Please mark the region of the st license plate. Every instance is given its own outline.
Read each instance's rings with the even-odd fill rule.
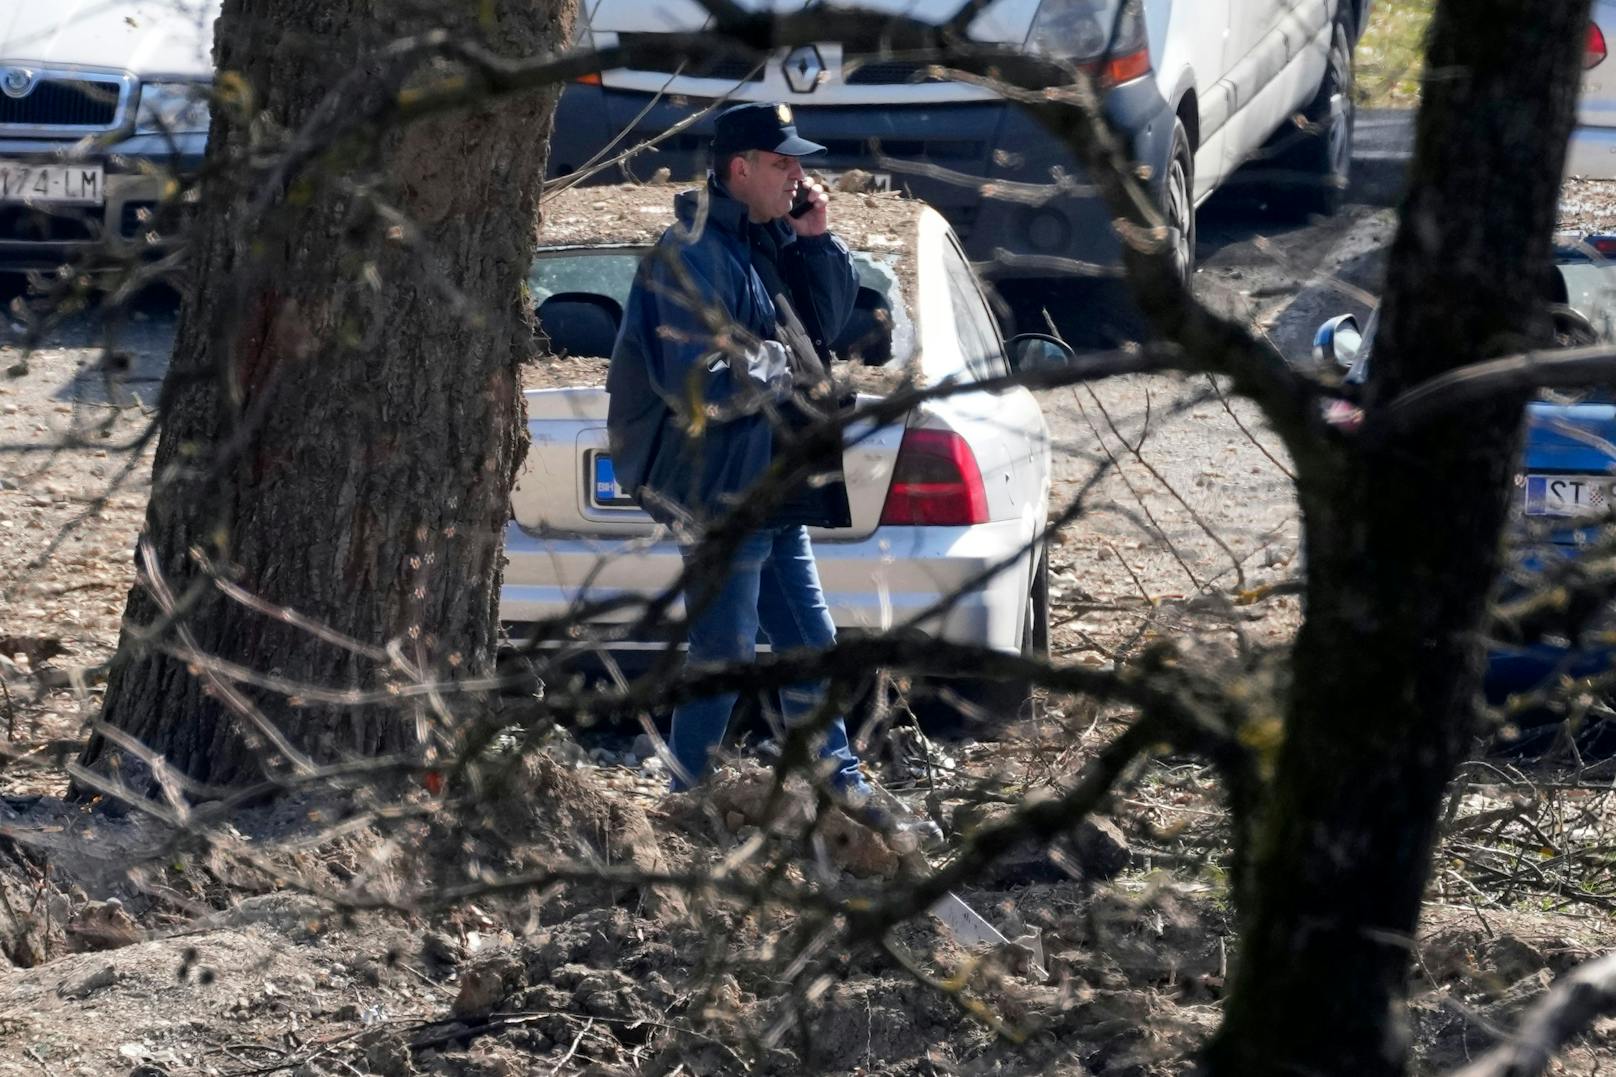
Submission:
[[[61,205],[103,205],[105,198],[105,175],[102,165],[81,165],[33,164],[15,161],[0,160],[0,204]]]
[[[1610,510],[1615,494],[1616,479],[1609,475],[1530,474],[1525,475],[1525,495],[1524,510],[1527,515],[1536,516],[1584,517],[1606,515]]]
[[[637,504],[618,484],[611,458],[607,453],[590,453],[590,465],[588,469],[589,501],[593,506],[603,508],[636,508]]]

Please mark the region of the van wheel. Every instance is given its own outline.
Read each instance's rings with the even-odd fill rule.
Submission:
[[[959,697],[959,703],[943,709],[951,713],[940,715],[941,722],[929,723],[936,732],[971,735],[990,740],[1012,723],[1037,716],[1037,700],[1032,679],[1019,678],[1010,680],[964,679],[941,683],[945,698],[950,690]],[[1050,637],[1049,573],[1047,552],[1040,545],[1037,566],[1032,575],[1022,634],[1021,655],[1029,659],[1042,660],[1048,658]]]
[[[1288,136],[1291,143],[1280,156],[1276,181],[1280,188],[1277,201],[1296,215],[1333,215],[1341,208],[1350,177],[1353,129],[1355,124],[1354,69],[1349,11],[1343,10],[1335,21],[1325,75],[1314,99],[1305,111],[1306,128]]]
[[[1174,231],[1175,241],[1171,252],[1175,271],[1180,281],[1187,285],[1193,270],[1195,254],[1194,157],[1187,132],[1181,120],[1175,120],[1172,147],[1162,190],[1162,210],[1166,225]]]

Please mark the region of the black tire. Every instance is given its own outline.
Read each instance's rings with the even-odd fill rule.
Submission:
[[[1162,185],[1162,212],[1166,225],[1175,231],[1176,241],[1173,251],[1173,258],[1180,280],[1188,284],[1194,268],[1196,234],[1194,196],[1194,151],[1182,120],[1175,120],[1172,147]]]
[[[1598,328],[1581,312],[1565,304],[1554,304],[1550,311],[1557,347],[1576,347],[1589,346],[1599,343],[1601,338]]]
[[[1341,208],[1350,178],[1352,141],[1356,112],[1354,93],[1355,81],[1350,8],[1344,4],[1334,23],[1325,74],[1316,95],[1303,114],[1306,124],[1301,130],[1283,135],[1287,142],[1277,162],[1279,170],[1275,179],[1278,206],[1298,216],[1333,215]]]
[[[1024,641],[1023,654],[1028,657],[1041,660],[1049,658],[1050,636],[1050,615],[1049,566],[1047,549],[1040,548],[1037,566],[1034,571],[1030,595],[1029,614],[1029,630],[1027,637],[1031,642],[1031,649]]]

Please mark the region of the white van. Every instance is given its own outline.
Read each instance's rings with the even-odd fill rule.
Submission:
[[[875,173],[877,183],[904,187],[944,212],[979,267],[994,275],[1047,274],[1072,262],[1113,266],[1119,254],[1109,211],[1083,187],[1081,168],[1035,121],[986,88],[938,77],[928,57],[851,54],[831,40],[773,54],[763,63],[721,58],[690,61],[668,48],[631,69],[608,70],[566,87],[552,145],[551,174],[563,176],[661,135],[714,101],[779,101],[791,104],[801,134],[830,148],[815,164],[833,171],[855,168]],[[1194,209],[1238,167],[1260,154],[1276,159],[1262,179],[1297,210],[1331,212],[1340,201],[1351,157],[1353,47],[1367,19],[1369,0],[1001,0],[985,5],[968,30],[973,39],[1060,56],[1088,66],[1102,85],[1105,118],[1147,173],[1178,238],[1178,255],[1187,271],[1194,249]],[[588,39],[598,47],[630,43],[654,45],[658,34],[701,29],[709,16],[695,0],[585,0]],[[592,178],[595,183],[647,177],[663,166],[678,180],[703,174],[711,126],[706,118]],[[861,7],[939,21],[954,13],[959,0],[867,0]],[[1018,192],[1014,199],[983,196],[993,186]],[[741,0],[768,8],[777,0]]]
[[[170,177],[192,175],[201,167],[207,132],[206,88],[212,78],[211,41],[221,0],[27,0],[0,4],[0,269],[47,268],[104,254],[161,251],[179,218]]]
[[[986,89],[933,76],[926,57],[848,54],[834,41],[785,50],[758,64],[722,59],[690,61],[667,49],[633,69],[608,71],[566,88],[559,108],[551,153],[552,175],[565,174],[669,131],[700,108],[721,100],[780,100],[793,104],[801,133],[830,147],[824,168],[869,170],[882,183],[906,188],[944,212],[977,264],[994,274],[1044,274],[1073,262],[1110,267],[1118,254],[1109,211],[1082,189],[1081,169],[1031,119]],[[1194,209],[1242,163],[1271,150],[1284,165],[1263,175],[1299,208],[1329,212],[1339,200],[1350,158],[1352,47],[1366,19],[1369,0],[1000,0],[986,4],[969,29],[975,39],[1063,56],[1091,66],[1104,88],[1105,117],[1147,172],[1178,236],[1178,252],[1186,270],[1194,251]],[[201,165],[208,118],[200,91],[212,76],[211,40],[220,0],[15,0],[0,5],[0,267],[47,266],[105,250],[161,248],[171,220],[160,175],[188,175]],[[606,46],[704,26],[707,12],[693,0],[586,0],[585,42]],[[649,175],[665,165],[676,179],[702,175],[711,125],[703,120],[618,166],[594,174],[596,183]],[[953,13],[959,0],[870,0],[863,7],[939,20]],[[983,197],[993,185],[1020,191],[1017,200]],[[764,6],[800,0],[742,0]]]

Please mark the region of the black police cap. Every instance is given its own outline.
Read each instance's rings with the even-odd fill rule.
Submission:
[[[797,132],[790,106],[785,104],[747,103],[730,107],[719,114],[714,121],[715,134],[712,150],[715,157],[752,150],[765,150],[788,156],[802,156],[824,152],[827,147],[800,137]]]

